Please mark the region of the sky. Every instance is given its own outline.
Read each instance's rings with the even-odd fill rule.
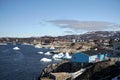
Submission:
[[[102,31],[116,31],[120,30],[120,0],[0,0],[0,37],[38,37],[47,35],[50,36],[58,36],[76,34],[82,34],[86,32],[97,31],[101,30]]]

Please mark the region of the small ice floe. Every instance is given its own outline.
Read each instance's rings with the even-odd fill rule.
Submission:
[[[34,48],[40,48],[42,47],[38,44],[34,46],[36,47]]]
[[[0,43],[0,45],[7,45],[7,43]]]
[[[47,55],[51,55],[51,53],[49,52],[47,52],[43,54]]]
[[[51,62],[52,60],[53,59],[43,58],[39,61],[44,62]]]
[[[51,46],[50,49],[55,49],[55,47],[53,46]]]
[[[14,47],[13,50],[20,50],[20,48],[18,47]]]
[[[71,59],[73,57],[69,55],[70,54],[66,52],[65,56],[62,58],[67,59]]]
[[[26,43],[21,44],[24,45],[30,45],[32,44]]]
[[[56,54],[51,58],[56,59],[61,59],[65,56],[64,55],[63,53],[58,53],[60,54]]]
[[[40,51],[39,53],[38,51],[38,54],[42,54],[44,53]]]

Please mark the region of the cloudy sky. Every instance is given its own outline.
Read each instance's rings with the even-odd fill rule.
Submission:
[[[0,37],[25,37],[38,36],[42,36],[46,35],[55,36],[71,34],[80,34],[91,31],[100,31],[98,30],[105,31],[113,31],[120,30],[120,0],[0,0]]]

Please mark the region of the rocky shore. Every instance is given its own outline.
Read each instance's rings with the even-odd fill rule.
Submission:
[[[120,74],[120,65],[116,64],[116,62],[112,61],[104,61],[96,63],[92,64],[94,63],[84,64],[84,65],[80,63],[74,63],[67,61],[65,61],[60,63],[48,65],[44,70],[43,68],[43,71],[40,76],[40,80],[52,80],[50,79],[54,80],[51,74],[52,73],[56,73],[53,75],[55,75],[59,76],[60,79],[58,80],[71,80],[70,78],[66,79],[63,79],[66,77],[61,77],[63,76],[67,76],[67,73],[72,73],[77,71],[81,69],[82,68],[84,68],[91,65],[93,66],[89,69],[88,69],[81,75],[74,79],[77,80],[100,80],[105,78],[110,79],[113,77],[115,77],[115,76]],[[59,75],[63,75],[60,77]]]

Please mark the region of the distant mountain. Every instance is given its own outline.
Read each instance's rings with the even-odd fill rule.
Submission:
[[[120,31],[96,31],[92,32],[88,32],[84,34],[78,35],[71,35],[61,36],[61,38],[70,39],[79,39],[83,40],[96,39],[111,39],[120,38]]]
[[[91,39],[96,40],[104,39],[102,40],[107,39],[119,39],[120,41],[120,31],[94,31],[92,32],[88,32],[84,34],[76,35],[71,35],[59,36],[55,37],[49,36],[36,37],[24,38],[10,38],[6,37],[4,38],[0,38],[0,42],[18,42],[23,43],[21,42],[33,43],[37,41],[38,41],[38,42],[42,40],[43,41],[51,42],[52,41],[56,40],[60,40],[64,41],[62,40],[72,41],[73,39],[80,40],[78,41],[82,40],[87,41]]]

